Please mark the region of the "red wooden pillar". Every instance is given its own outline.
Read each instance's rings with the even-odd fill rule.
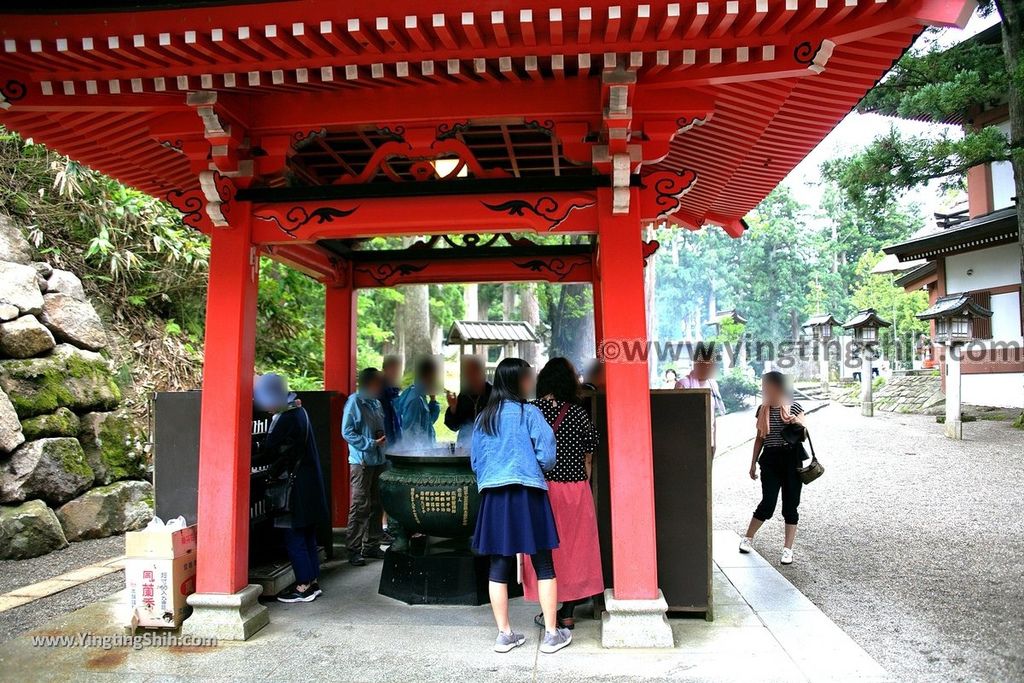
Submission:
[[[231,228],[214,228],[211,235],[202,392],[198,484],[197,593],[237,593],[248,584],[249,498],[252,415],[252,389],[254,368],[258,257],[250,238],[249,205],[240,203],[233,207]]]
[[[628,214],[612,214],[611,189],[599,192],[598,260],[605,366],[613,561],[613,592],[616,600],[652,600],[658,598],[658,588],[649,387],[647,357],[623,353],[614,354],[622,344],[632,346],[647,341],[644,283],[644,265],[638,191],[633,189]]]
[[[327,284],[325,296],[324,372],[324,390],[339,392],[336,404],[332,404],[332,413],[340,416],[346,398],[354,390],[356,357],[356,291],[352,287]],[[331,471],[332,507],[331,514],[333,527],[346,527],[350,495],[347,445],[340,435],[340,417],[337,429],[332,430],[331,439],[332,463]]]

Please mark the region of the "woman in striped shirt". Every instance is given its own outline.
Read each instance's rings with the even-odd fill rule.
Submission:
[[[757,430],[749,473],[751,479],[756,480],[758,463],[761,471],[762,499],[754,512],[745,535],[739,546],[740,553],[750,553],[753,535],[774,513],[780,491],[782,495],[782,511],[785,522],[785,540],[780,563],[786,565],[791,564],[798,520],[798,508],[802,486],[798,470],[807,456],[801,444],[791,445],[782,438],[782,430],[788,424],[803,424],[803,410],[800,404],[792,401],[786,376],[776,371],[769,371],[762,376],[762,403],[757,410]]]

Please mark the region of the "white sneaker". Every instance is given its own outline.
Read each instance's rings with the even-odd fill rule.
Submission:
[[[505,633],[499,631],[494,646],[494,651],[500,653],[506,653],[511,651],[511,650],[524,644],[526,640],[525,636],[521,634],[512,631]]]
[[[752,538],[748,537],[744,537],[740,542],[739,547],[739,552],[743,554],[747,554],[753,552],[752,543]]]
[[[788,565],[793,563],[793,550],[789,548],[784,547],[781,555],[780,564],[784,565]]]

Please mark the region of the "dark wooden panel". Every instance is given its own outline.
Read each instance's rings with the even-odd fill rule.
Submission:
[[[165,520],[182,514],[189,524],[196,524],[200,409],[200,391],[190,392],[157,392],[153,399],[154,423],[154,465],[155,515]]]
[[[201,391],[184,392],[158,392],[154,397],[154,478],[156,514],[164,519],[182,514],[190,524],[196,524]],[[329,511],[331,507],[331,434],[340,430],[342,401],[338,401],[334,392],[311,391],[298,394],[311,419],[319,452]],[[255,564],[261,563],[281,553],[280,535],[262,512],[262,475],[254,471],[250,494],[250,561]],[[333,557],[333,542],[331,525],[328,520],[318,531],[318,540],[324,547],[329,557]]]
[[[711,541],[712,519],[711,507],[710,392],[706,390],[651,390],[651,405],[659,584],[668,602],[670,611],[711,613]],[[607,435],[604,394],[587,398],[601,435],[601,443],[595,456],[593,483],[597,508],[603,567],[606,587],[612,587],[611,527]]]
[[[672,611],[711,612],[711,513],[710,390],[654,390],[651,399],[659,584]]]

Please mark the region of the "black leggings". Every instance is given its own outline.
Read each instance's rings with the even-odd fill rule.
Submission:
[[[506,584],[514,581],[516,577],[516,556],[490,555],[490,562],[489,581]],[[538,580],[547,580],[555,578],[555,574],[551,550],[543,548],[530,556]]]
[[[782,499],[782,513],[786,524],[797,525],[799,517],[798,513],[802,484],[797,468],[801,466],[805,453],[802,447],[765,447],[759,458],[762,493],[762,499],[754,512],[753,517],[765,522],[773,516],[781,489]]]

